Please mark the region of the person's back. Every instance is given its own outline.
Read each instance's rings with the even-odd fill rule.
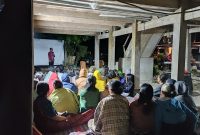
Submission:
[[[85,69],[81,69],[80,72],[79,77],[75,82],[75,84],[78,88],[78,92],[86,86],[86,82],[87,78],[86,79],[87,75],[87,71]]]
[[[107,135],[124,135],[128,134],[129,120],[129,112],[128,101],[124,97],[116,95],[111,95],[105,98],[101,101],[100,106],[102,103],[103,107],[101,111],[102,115],[101,119],[102,125],[102,131],[101,129],[102,134]]]
[[[198,114],[198,110],[197,107],[194,102],[192,98],[189,94],[188,88],[187,87],[184,81],[178,81],[174,84],[177,95],[175,98],[177,100],[186,105],[193,113]]]
[[[160,99],[156,101],[157,105],[156,106],[156,130],[156,135],[166,135],[166,133],[174,135],[177,134],[187,135],[191,135],[194,130],[194,129],[196,122],[196,116],[183,104],[177,100],[172,97],[174,97],[175,89],[174,85],[170,84],[164,84],[161,89],[161,95]],[[182,127],[184,128],[179,128]]]
[[[57,112],[61,112],[76,113],[78,112],[78,101],[75,96],[76,96],[76,95],[72,93],[73,92],[69,90],[64,88],[58,88],[60,89],[55,89],[51,95],[49,96],[49,100],[50,99],[52,103],[54,108],[55,108]]]
[[[91,108],[96,108],[96,107],[98,104],[100,100],[100,94],[99,90],[94,87],[88,87],[88,88],[81,90],[79,94],[80,98],[80,112],[82,112],[86,111]]]
[[[78,100],[75,94],[70,90],[63,88],[62,89],[62,85],[58,87],[54,85],[55,89],[54,90],[50,96],[49,97],[49,98],[57,112],[64,112],[73,113],[77,113],[79,108],[78,107],[79,105]],[[63,84],[61,82],[57,81],[53,82],[55,83],[59,83]]]
[[[100,134],[105,135],[128,135],[129,133],[129,122],[130,118],[129,113],[129,104],[126,98],[122,96],[121,95],[121,94],[123,90],[121,87],[121,83],[118,81],[112,81],[109,85],[109,90],[110,96],[108,96],[101,100],[98,105],[95,111],[94,118],[94,129],[92,129],[96,132],[100,132]]]
[[[63,73],[62,77],[61,78],[63,85],[64,88],[72,90],[73,92],[77,94],[78,92],[78,88],[72,83],[70,83],[70,79],[67,73]]]
[[[153,89],[151,85],[146,83],[142,85],[140,89],[140,93],[139,99],[138,99],[130,104],[131,120],[131,133],[135,135],[135,134],[139,134],[152,135],[154,134],[154,120],[155,104],[152,100],[153,94]]]

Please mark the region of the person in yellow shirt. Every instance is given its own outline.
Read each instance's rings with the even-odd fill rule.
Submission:
[[[95,87],[98,89],[99,89],[100,92],[103,92],[105,89],[106,84],[106,80],[103,79],[99,70],[96,70],[93,75],[94,75],[96,79],[96,83]]]
[[[63,88],[63,85],[61,81],[57,80],[54,83],[54,90],[49,97],[49,99],[52,103],[53,107],[55,108],[57,112],[62,113],[66,112],[69,113],[74,113],[74,114],[78,113],[79,109],[79,104],[78,99],[75,93],[72,91],[68,89]]]

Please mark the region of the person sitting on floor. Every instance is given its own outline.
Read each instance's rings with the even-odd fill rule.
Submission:
[[[87,75],[87,71],[85,69],[81,69],[80,72],[79,77],[75,82],[75,84],[78,88],[78,94],[82,88],[83,89],[86,85]]]
[[[178,81],[174,84],[177,95],[175,98],[177,100],[186,105],[193,113],[198,114],[198,110],[197,107],[194,102],[192,98],[189,94],[188,88],[187,87],[184,81]]]
[[[135,101],[130,104],[131,120],[131,126],[130,124],[131,130],[132,135],[153,135],[154,133],[154,121],[155,103],[156,102],[152,101],[153,93],[153,89],[151,85],[146,83],[145,83],[141,86],[139,94],[139,99]]]
[[[98,104],[100,100],[100,93],[98,89],[96,87],[95,89],[96,79],[94,76],[88,76],[87,81],[87,83],[86,88],[82,89],[79,94],[80,98],[80,112],[84,112],[88,110],[88,109],[95,108],[96,108],[96,107]]]
[[[67,73],[63,73],[62,77],[61,77],[64,89],[65,88],[71,90],[75,93],[78,94],[78,88],[72,83],[70,83],[70,79]]]
[[[94,110],[91,109],[84,113],[75,115],[70,115],[66,117],[58,115],[57,111],[54,108],[51,101],[49,99],[48,101],[47,95],[49,90],[49,86],[48,83],[44,82],[39,82],[37,85],[37,92],[38,96],[34,102],[33,104],[34,118],[34,122],[37,128],[44,134],[62,132],[60,131],[65,131],[69,130],[70,131],[77,127],[87,123],[89,119],[93,118]]]
[[[166,80],[168,79],[168,75],[164,73],[160,74],[157,78],[157,81],[159,85],[160,86],[157,86],[154,90],[154,96],[156,97],[160,97],[161,89],[162,85],[165,84]]]
[[[107,79],[108,83],[110,80],[119,80],[119,79],[116,74],[114,70],[109,70],[108,72]]]
[[[123,92],[125,92],[122,94],[126,94],[124,93],[128,94],[128,96],[134,97],[136,93],[134,91],[134,75],[132,74],[127,74],[126,77],[126,83],[124,84],[124,88]]]
[[[96,79],[96,83],[95,87],[101,92],[103,92],[105,89],[106,84],[106,80],[104,80],[99,70],[96,70],[94,73],[94,75]]]
[[[75,93],[68,89],[63,88],[63,85],[61,81],[60,80],[56,80],[54,83],[54,90],[50,96],[49,97],[49,98],[57,112],[63,113],[64,112],[77,114],[79,111],[79,104],[78,99]]]
[[[130,121],[129,112],[129,103],[125,97],[121,96],[121,94],[123,90],[120,81],[114,80],[109,83],[109,91],[110,95],[101,100],[98,105],[95,111],[94,118],[94,120],[89,122],[89,126],[95,134],[110,135],[128,135],[129,133],[129,119]]]
[[[183,104],[174,98],[175,94],[176,94],[174,85],[170,84],[164,84],[161,89],[161,94],[159,100],[156,101],[155,120],[155,131],[156,131],[155,135],[192,135],[195,127],[196,125],[197,118],[193,112]]]

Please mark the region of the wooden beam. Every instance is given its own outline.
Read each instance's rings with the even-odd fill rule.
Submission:
[[[95,24],[97,25],[102,24],[110,26],[119,26],[124,25],[124,22],[122,21],[108,21],[102,20],[90,19],[80,18],[72,17],[56,16],[47,15],[37,14],[39,15],[34,15],[34,20],[47,21],[61,22],[65,22],[77,24]]]
[[[123,28],[119,30],[113,32],[113,35],[114,37],[123,35],[127,34],[132,33],[132,27],[126,27],[128,28]]]
[[[185,16],[185,20],[194,20],[200,18],[200,6],[198,6],[198,7],[187,10],[186,11]],[[192,11],[193,11],[193,12],[192,13]]]
[[[196,33],[200,32],[200,27],[195,27],[197,28],[190,28],[189,31],[190,35],[192,33]]]
[[[88,35],[92,36],[96,35],[96,32],[91,32],[83,31],[79,31],[65,30],[56,29],[52,29],[48,28],[50,29],[39,28],[35,28],[34,31],[40,33],[47,33],[58,34],[73,35]]]
[[[87,31],[102,32],[106,30],[109,30],[110,28],[110,26],[95,25],[91,24],[90,25],[86,24],[79,24],[79,25],[72,23],[59,22],[51,21],[39,21],[35,20],[34,22],[34,26],[35,28],[48,27],[50,28],[55,27],[59,29],[64,29],[75,30],[79,31],[80,30]]]
[[[50,15],[56,16],[58,15],[60,16],[75,17],[89,19],[98,19],[110,21],[117,21],[121,20],[121,18],[111,17],[113,16],[109,17],[103,16],[98,16],[101,14],[114,14],[124,16],[131,16],[131,18],[129,17],[123,18],[123,21],[127,23],[131,23],[134,19],[133,17],[143,16],[150,19],[151,15],[147,15],[146,13],[138,13],[134,12],[134,15],[132,11],[122,11],[116,14],[116,12],[112,11],[102,11],[87,9],[79,9],[71,7],[67,7],[52,5],[39,4],[35,3],[33,7],[34,13],[35,15],[39,14]]]
[[[104,39],[109,38],[109,33],[104,33],[100,35],[99,34],[98,39]]]
[[[179,8],[180,5],[178,0],[167,0],[163,1],[159,0],[118,0],[116,1],[122,2],[135,3],[136,4],[149,5],[153,6],[164,7],[175,8]]]
[[[173,14],[175,15],[171,15],[167,16],[152,20],[148,22],[138,24],[138,31],[142,31],[155,28],[164,26],[169,25],[171,25],[175,23],[176,21],[176,17],[177,19],[178,14]]]

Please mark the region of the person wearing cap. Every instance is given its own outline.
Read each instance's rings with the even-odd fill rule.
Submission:
[[[197,118],[193,112],[183,104],[174,98],[176,94],[174,85],[165,83],[161,88],[161,92],[160,97],[156,102],[155,119],[155,135],[179,135],[177,134],[186,135],[192,135],[193,132],[195,128],[197,120]]]
[[[197,107],[194,102],[192,98],[189,94],[188,88],[187,87],[184,81],[178,81],[173,85],[175,86],[175,90],[177,94],[178,95],[174,98],[184,104],[194,113],[198,115],[198,111]]]
[[[129,113],[129,103],[127,99],[125,97],[121,96],[121,94],[123,90],[120,81],[114,80],[110,82],[108,86],[109,92],[110,95],[101,100],[96,108],[94,116],[94,120],[91,120],[88,125],[95,134],[110,135],[128,135],[129,133],[129,122],[130,118]]]
[[[142,83],[139,94],[139,99],[138,99],[130,104],[131,122],[131,126],[130,124],[131,130],[131,134],[134,135],[153,135],[154,133],[154,119],[155,103],[152,99],[153,95],[153,89],[151,85],[146,83],[144,83],[143,85]]]

